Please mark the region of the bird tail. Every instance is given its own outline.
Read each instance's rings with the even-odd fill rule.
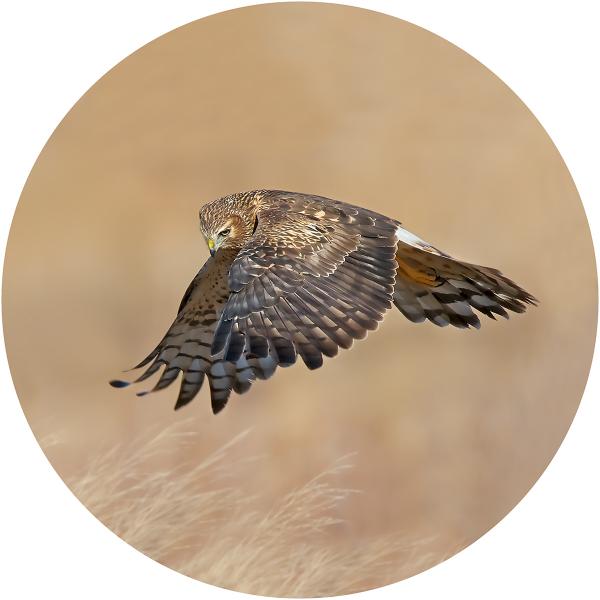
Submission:
[[[393,299],[394,304],[411,322],[421,322],[426,319],[439,326],[452,325],[459,328],[480,327],[480,321],[473,308],[494,320],[497,314],[508,319],[508,311],[519,313],[525,312],[527,305],[537,305],[537,300],[532,295],[495,269],[471,264],[456,260],[432,248],[431,251],[419,248],[400,242],[396,254],[397,268]]]

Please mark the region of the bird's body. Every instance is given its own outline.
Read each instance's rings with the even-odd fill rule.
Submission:
[[[439,326],[480,327],[474,308],[493,319],[495,314],[507,317],[506,309],[522,313],[528,304],[536,303],[534,297],[494,269],[457,261],[403,228],[398,221],[363,208],[317,196],[274,190],[259,190],[227,196],[205,205],[200,212],[200,226],[212,254],[189,286],[175,320],[157,348],[137,367],[149,366],[137,381],[143,380],[165,367],[154,390],[166,388],[182,373],[183,377],[175,409],[191,401],[208,378],[213,412],[223,409],[232,391],[244,394],[256,379],[268,379],[279,366],[290,366],[299,356],[310,369],[321,367],[324,356],[332,357],[375,328],[393,304],[413,323],[428,319]],[[117,388],[129,384],[122,381],[112,381]]]

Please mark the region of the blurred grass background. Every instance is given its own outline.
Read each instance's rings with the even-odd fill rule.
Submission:
[[[229,589],[265,596],[310,598],[346,594],[392,583],[438,563],[455,552],[457,548],[448,548],[440,554],[436,538],[411,537],[395,531],[361,536],[359,544],[354,536],[344,535],[347,523],[337,515],[343,505],[359,491],[336,487],[335,482],[345,472],[353,469],[353,456],[342,457],[287,492],[267,501],[260,492],[255,497],[238,485],[239,477],[234,466],[255,470],[266,457],[237,456],[232,452],[251,432],[246,430],[208,455],[196,452],[196,433],[188,420],[165,427],[151,429],[140,436],[108,449],[66,482],[89,510],[115,533],[139,550],[163,564],[196,579],[212,582]],[[177,464],[161,469],[160,464],[174,454],[178,455]],[[61,440],[40,440],[45,451]]]
[[[355,468],[337,475],[341,487],[363,490],[336,508],[346,525],[337,534],[358,541],[394,530],[415,538],[435,536],[441,553],[472,542],[507,513],[537,479],[560,444],[578,405],[588,373],[596,330],[597,296],[593,250],[585,215],[569,173],[547,134],[521,101],[487,69],[450,43],[408,23],[373,12],[336,5],[285,3],[244,8],[197,21],[155,40],[116,66],[82,97],[54,132],[27,180],[15,217],[7,249],[3,293],[5,335],[14,382],[26,414],[37,438],[55,434],[64,442],[46,451],[58,473],[68,479],[107,448],[159,425],[169,426],[193,415],[196,444],[171,455],[172,464],[214,451],[251,425],[252,431],[233,452],[264,457],[254,469],[233,467],[242,494],[260,494],[266,506],[351,451]],[[296,365],[232,401],[220,416],[211,416],[207,389],[187,408],[174,414],[175,388],[143,398],[107,387],[107,381],[145,356],[168,328],[186,286],[208,255],[196,223],[199,206],[215,197],[252,188],[276,188],[315,193],[361,205],[400,219],[406,227],[456,257],[500,269],[542,300],[540,307],[502,322],[485,321],[479,333],[411,324],[394,309],[376,332],[314,373]]]

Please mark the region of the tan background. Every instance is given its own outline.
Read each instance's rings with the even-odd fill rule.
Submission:
[[[240,471],[236,485],[250,493],[261,490],[267,503],[351,451],[355,468],[340,475],[339,484],[363,491],[347,499],[339,509],[348,526],[337,534],[356,539],[396,531],[419,537],[435,536],[440,553],[466,545],[490,528],[518,502],[547,465],[570,424],[585,385],[594,341],[597,303],[594,257],[586,219],[572,180],[555,147],[531,113],[505,85],[470,56],[433,34],[391,17],[348,7],[318,4],[277,4],[241,9],[192,23],[149,44],[110,71],[80,100],[55,131],[35,165],[19,203],[9,240],[3,292],[5,334],[13,376],[22,405],[38,439],[56,433],[64,443],[48,452],[55,468],[67,479],[110,445],[191,416],[199,455],[221,445],[251,425],[240,452],[265,457],[256,469]],[[219,417],[211,416],[207,389],[184,410],[174,413],[175,388],[143,398],[108,387],[107,381],[145,356],[168,327],[187,284],[208,255],[197,226],[198,207],[217,196],[253,188],[277,188],[315,193],[359,204],[400,219],[410,229],[455,256],[499,268],[542,300],[540,307],[504,322],[485,321],[479,333],[412,324],[392,310],[379,330],[314,373],[297,365],[233,400]]]

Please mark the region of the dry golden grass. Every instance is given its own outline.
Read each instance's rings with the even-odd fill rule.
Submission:
[[[248,497],[236,484],[232,460],[244,461],[243,468],[252,469],[261,458],[233,459],[230,451],[248,436],[247,430],[212,454],[197,460],[190,451],[190,460],[172,467],[168,461],[175,448],[193,444],[195,434],[180,425],[112,449],[95,459],[77,476],[68,481],[72,490],[91,512],[120,537],[153,559],[193,578],[229,589],[269,596],[300,597],[319,597],[351,593],[391,583],[419,572],[446,558],[429,549],[431,540],[412,540],[392,534],[374,539],[358,539],[347,533],[349,524],[336,517],[336,508],[358,490],[339,489],[331,481],[351,467],[351,457],[343,457],[328,469],[287,494],[267,509],[258,497]]]

